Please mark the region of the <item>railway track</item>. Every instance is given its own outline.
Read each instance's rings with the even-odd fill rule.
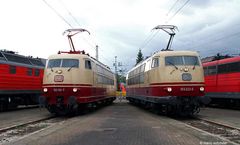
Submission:
[[[44,118],[37,120],[28,122],[21,124],[8,127],[0,129],[0,144],[2,144],[9,143],[10,141],[19,139],[27,135],[32,134],[34,133],[42,130],[52,126],[53,125],[59,122],[66,120],[66,118],[57,118],[54,116],[50,117]]]
[[[240,145],[240,128],[233,127],[225,124],[223,124],[216,122],[208,120],[197,118],[193,118],[195,119],[187,120],[181,120],[179,121],[183,122],[189,126],[193,127],[193,128],[204,132],[211,135],[216,136],[227,142],[232,143],[230,144]]]
[[[26,105],[21,105],[15,108],[3,109],[5,110],[1,109],[0,108],[0,113],[3,112],[8,112],[21,110],[30,109],[39,108],[39,105],[32,105],[24,106]]]
[[[208,104],[208,106],[206,107],[221,109],[235,110],[240,110],[240,104],[236,105],[232,104],[226,104],[228,105],[224,104],[226,105],[212,104]]]

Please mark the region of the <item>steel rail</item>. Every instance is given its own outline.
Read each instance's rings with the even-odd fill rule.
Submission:
[[[225,141],[233,144],[240,145],[240,128],[231,126],[226,124],[210,120],[206,119],[204,119],[196,117],[190,120],[178,120],[193,128],[197,130],[202,131],[209,134],[217,137]]]

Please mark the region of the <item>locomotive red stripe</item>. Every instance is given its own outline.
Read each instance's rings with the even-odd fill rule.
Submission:
[[[204,82],[170,82],[166,83],[152,83],[149,85],[182,85],[187,84],[185,85],[194,84],[199,84],[197,85],[202,84],[204,84]]]
[[[172,92],[167,92],[167,87],[169,86],[152,86],[154,87],[149,87],[131,88],[127,88],[128,95],[131,96],[155,96],[159,97],[164,96],[203,96],[204,94],[204,92],[202,92],[198,89],[203,86],[171,86],[172,90]],[[191,88],[190,92],[185,89],[181,90],[181,88]]]
[[[80,87],[76,88],[79,90],[77,92],[73,92],[73,87],[55,87],[57,88],[48,87],[48,92],[43,95],[46,96],[48,100],[48,104],[56,104],[56,98],[59,96],[63,96],[64,98],[64,103],[67,104],[68,99],[66,99],[70,96],[75,96],[78,101],[78,103],[84,103],[95,102],[99,100],[108,98],[107,94],[106,93],[106,88],[87,87],[86,87],[82,86],[84,87]]]
[[[78,86],[93,86],[90,84],[43,84],[43,87],[55,86],[53,87],[58,86],[71,86],[69,87]]]

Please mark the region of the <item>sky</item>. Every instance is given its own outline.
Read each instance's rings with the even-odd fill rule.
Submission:
[[[135,65],[138,52],[140,48],[145,58],[166,47],[169,35],[163,31],[151,30],[158,25],[174,25],[178,27],[172,46],[172,50],[189,50],[199,52],[201,58],[214,55],[218,53],[225,55],[236,55],[240,54],[240,15],[239,11],[240,5],[240,0],[144,0],[102,0],[100,1],[92,0],[0,0],[0,49],[5,49],[17,52],[22,55],[45,58],[60,51],[68,51],[70,48],[67,38],[63,33],[66,29],[75,28],[81,28],[86,29],[92,34],[81,33],[73,37],[74,44],[77,50],[84,50],[95,58],[95,46],[99,45],[99,60],[104,63],[113,68],[114,59],[117,55],[117,61],[121,62],[122,66],[118,68],[126,71]]]

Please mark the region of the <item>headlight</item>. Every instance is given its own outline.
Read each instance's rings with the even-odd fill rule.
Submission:
[[[172,92],[172,88],[170,87],[168,87],[167,90],[168,92]]]
[[[184,68],[184,72],[188,72],[190,70],[188,68]]]
[[[200,87],[199,90],[202,92],[205,90],[204,87]]]
[[[46,93],[48,90],[47,88],[44,88],[43,91],[44,92]]]
[[[77,88],[73,88],[73,92],[77,92],[78,89]]]

